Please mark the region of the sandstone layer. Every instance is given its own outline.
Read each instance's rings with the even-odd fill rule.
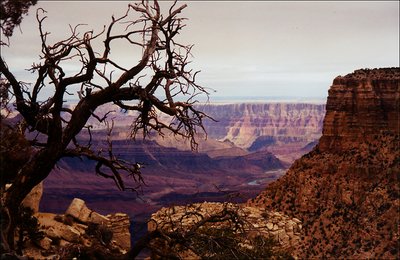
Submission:
[[[386,69],[359,70],[343,77],[336,77],[330,89],[324,126],[323,135],[315,149],[295,162],[284,177],[271,184],[256,198],[247,203],[253,206],[281,211],[290,216],[299,218],[303,223],[304,236],[297,251],[302,258],[320,258],[395,259],[399,257],[399,218],[400,196],[399,179],[400,173],[399,124],[400,68],[384,68]]]
[[[398,133],[400,121],[399,100],[399,72],[397,68],[381,70],[377,69],[371,70],[358,70],[351,74],[335,78],[330,89],[326,107],[327,111],[324,119],[323,134],[319,144],[319,148],[322,152],[332,150],[340,151],[345,150],[362,140],[369,140],[373,139],[375,135],[386,132],[391,133]]]

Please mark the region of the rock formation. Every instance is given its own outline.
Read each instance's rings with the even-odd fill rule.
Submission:
[[[107,224],[107,226],[113,234],[113,241],[121,248],[126,251],[130,249],[131,247],[131,235],[129,230],[130,224],[130,219],[128,215],[124,213],[117,213],[113,214],[110,214],[106,217],[110,220]]]
[[[355,145],[361,140],[371,140],[375,138],[375,135],[386,132],[391,133],[398,133],[400,121],[399,102],[399,72],[397,68],[381,70],[377,69],[371,70],[358,70],[353,73],[343,77],[339,76],[333,81],[333,85],[330,89],[326,107],[327,111],[324,120],[323,135],[319,142],[319,148],[321,152],[335,150],[339,152]]]
[[[290,216],[294,216],[302,220],[304,235],[300,244],[296,250],[302,258],[319,258],[394,259],[399,257],[399,221],[400,191],[398,179],[400,175],[399,123],[400,99],[400,68],[386,68],[385,69],[359,70],[343,77],[339,76],[334,80],[329,93],[326,115],[324,120],[323,135],[315,149],[295,162],[284,177],[271,184],[256,198],[247,203],[252,206],[281,211]]]
[[[89,222],[97,224],[101,224],[103,225],[111,221],[110,220],[110,219],[100,214],[89,209],[86,205],[84,201],[78,198],[74,198],[70,205],[66,211],[65,214],[74,218],[80,222],[85,223],[89,223]]]
[[[203,105],[200,109],[217,121],[204,120],[204,125],[210,139],[227,140],[233,143],[234,145],[252,152],[262,150],[267,150],[289,165],[296,159],[304,154],[303,148],[308,144],[317,140],[321,135],[323,118],[325,113],[325,104],[301,103],[272,103],[253,103],[231,104],[217,104]]]
[[[228,139],[240,147],[245,148],[249,148],[258,137],[266,136],[278,141],[282,138],[298,138],[304,141],[312,141],[320,137],[323,117],[325,110],[325,105],[321,104],[285,103],[244,103],[240,104],[220,104],[204,105],[199,108],[217,121],[205,120],[205,127],[210,137],[223,140]]]
[[[31,190],[31,191],[25,198],[22,202],[21,206],[24,207],[30,208],[33,212],[33,213],[37,213],[39,211],[39,207],[43,192],[43,182],[41,182]],[[6,184],[5,187],[5,191],[12,185],[10,184]]]
[[[22,206],[31,208],[33,211],[35,213],[39,211],[39,207],[40,201],[42,197],[43,191],[43,182],[41,182],[31,190],[31,191],[25,198],[22,202]]]
[[[105,216],[93,211],[88,208],[83,200],[75,198],[71,203],[66,212],[62,215],[49,213],[38,212],[34,214],[38,221],[38,229],[43,235],[38,237],[34,240],[27,240],[24,245],[23,254],[34,259],[58,259],[87,258],[99,256],[116,259],[127,253],[131,248],[130,234],[129,230],[130,224],[128,215],[121,213],[112,214]]]
[[[301,221],[295,218],[290,218],[278,212],[267,211],[257,208],[229,203],[217,203],[205,202],[181,206],[175,206],[167,208],[163,208],[152,215],[148,225],[148,231],[151,232],[157,230],[165,234],[176,232],[189,240],[194,227],[203,221],[209,219],[211,220],[202,226],[215,230],[219,230],[225,227],[230,229],[229,225],[232,225],[226,216],[238,220],[238,224],[243,219],[244,223],[235,235],[241,238],[249,238],[236,246],[247,248],[253,246],[249,240],[257,236],[262,236],[266,238],[272,238],[278,242],[278,247],[289,251],[299,243],[302,229]],[[181,258],[200,259],[199,256],[189,250],[179,250],[174,243],[168,244],[159,243],[156,248],[165,252],[178,251]],[[222,221],[218,221],[216,216],[221,216]],[[194,243],[193,248],[200,245]],[[225,217],[224,212],[229,212]]]
[[[204,134],[198,133],[199,151],[213,157],[220,155],[228,155],[233,153],[237,156],[260,150],[268,150],[280,159],[290,164],[304,153],[301,149],[308,144],[317,140],[321,137],[323,119],[325,112],[325,104],[313,102],[306,103],[270,101],[263,103],[221,103],[199,104],[195,106],[215,120],[204,118],[203,122],[208,138],[204,139]],[[135,113],[114,112],[110,114],[115,120],[115,138],[126,139],[130,134],[130,130],[125,128],[134,120]],[[182,150],[190,150],[190,143],[168,133],[164,136],[155,135],[150,138],[165,147],[173,147]],[[113,110],[120,110],[106,106],[95,112],[101,115]],[[104,126],[99,125],[93,120],[94,129],[99,129]]]

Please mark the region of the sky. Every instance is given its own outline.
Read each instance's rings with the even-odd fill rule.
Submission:
[[[197,79],[202,86],[212,89],[211,100],[220,98],[265,97],[276,98],[325,99],[334,78],[339,75],[345,75],[361,68],[399,67],[399,1],[199,1],[184,1],[188,6],[181,15],[188,18],[187,25],[179,35],[181,42],[194,45],[192,67],[201,71]],[[25,70],[34,62],[39,62],[40,42],[35,14],[37,8],[41,7],[47,11],[46,30],[51,32],[50,39],[60,39],[69,32],[69,24],[73,26],[80,23],[88,24],[85,28],[100,31],[103,26],[109,23],[112,14],[120,15],[124,13],[129,2],[125,1],[40,1],[31,9],[29,15],[24,18],[20,30],[17,29],[11,39],[11,47],[2,49],[2,53],[11,70],[15,72],[20,80],[29,81],[33,76]],[[124,47],[112,51],[123,61],[128,56]],[[166,12],[171,2],[164,1],[160,4]]]

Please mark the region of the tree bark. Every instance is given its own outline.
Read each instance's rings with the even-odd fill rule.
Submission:
[[[14,242],[14,238],[16,226],[15,216],[19,215],[19,207],[23,200],[29,193],[31,190],[48,176],[58,160],[61,152],[55,148],[51,149],[45,148],[34,155],[28,163],[22,167],[20,172],[11,186],[6,192],[5,203],[3,210],[5,210],[4,214],[6,226],[2,228],[3,236],[6,240],[7,244],[9,250],[14,251],[15,247]]]

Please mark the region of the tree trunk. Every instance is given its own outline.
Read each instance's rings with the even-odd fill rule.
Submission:
[[[7,190],[2,214],[6,218],[2,227],[2,237],[7,239],[4,241],[6,249],[8,247],[10,251],[14,251],[15,247],[15,243],[14,238],[16,226],[16,217],[19,213],[19,207],[23,200],[29,193],[32,189],[47,177],[55,165],[59,158],[60,152],[55,149],[49,149],[45,148],[33,156],[30,161],[25,164],[21,169],[15,180],[9,189]]]

